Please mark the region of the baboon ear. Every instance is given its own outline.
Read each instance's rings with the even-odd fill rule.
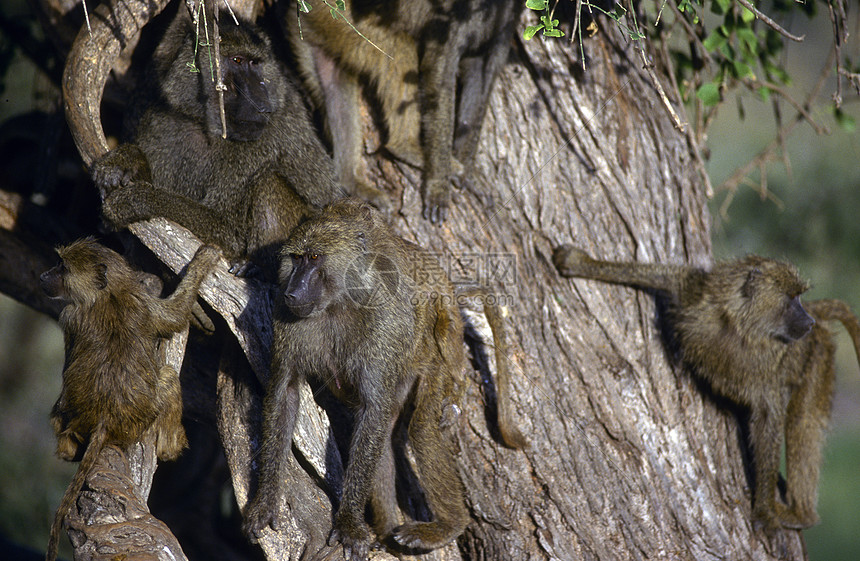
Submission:
[[[762,271],[758,268],[754,268],[749,271],[746,279],[741,289],[741,293],[745,298],[749,298],[753,296],[763,275]]]
[[[361,215],[366,221],[371,222],[373,221],[373,209],[370,204],[366,203],[362,203],[359,210],[360,210]]]
[[[108,282],[107,279],[107,265],[103,263],[96,264],[96,286],[99,291],[107,287]]]

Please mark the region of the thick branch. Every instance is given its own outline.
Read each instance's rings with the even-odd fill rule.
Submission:
[[[91,19],[91,32],[84,28],[80,30],[69,54],[63,77],[63,92],[67,120],[74,139],[85,165],[90,166],[94,160],[107,152],[108,148],[101,122],[100,107],[104,89],[110,70],[123,49],[148,21],[163,10],[169,0],[115,0],[109,4],[101,4],[93,11]]]

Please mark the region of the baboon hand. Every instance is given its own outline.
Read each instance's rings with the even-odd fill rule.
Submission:
[[[263,501],[255,499],[246,506],[242,528],[244,533],[252,543],[256,543],[261,539],[266,528],[270,528],[276,531],[280,530],[280,523],[277,514],[274,512],[276,509],[271,508]]]
[[[423,201],[423,217],[431,221],[431,223],[439,225],[447,218],[448,211],[450,204],[450,191],[449,180],[447,179],[432,179],[427,181],[425,185]]]
[[[370,543],[370,535],[366,526],[361,524],[340,524],[336,521],[328,540],[328,545],[333,546],[340,544],[343,548],[343,558],[349,561],[366,561],[369,555]],[[341,529],[342,526],[350,526],[347,528]]]
[[[130,186],[139,181],[152,182],[151,172],[147,158],[138,146],[131,144],[124,144],[109,152],[93,164],[92,171],[92,178],[99,191],[103,201],[117,189]]]

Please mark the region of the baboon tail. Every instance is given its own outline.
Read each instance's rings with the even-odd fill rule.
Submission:
[[[527,447],[527,441],[518,428],[512,410],[512,397],[510,359],[507,355],[506,328],[500,307],[484,289],[476,288],[459,293],[465,296],[477,296],[481,298],[482,303],[487,320],[493,334],[496,363],[496,376],[495,383],[496,389],[497,423],[502,442],[510,448],[521,449]]]
[[[89,473],[93,467],[98,456],[105,444],[107,434],[103,426],[99,425],[92,435],[77,470],[62,499],[51,527],[50,536],[45,559],[47,561],[55,561],[58,552],[60,532],[62,528],[62,522],[71,511],[72,507],[78,496]]]
[[[829,299],[803,303],[807,307],[815,319],[835,321],[839,321],[843,324],[851,338],[857,355],[858,365],[860,365],[860,322],[848,304],[840,300]]]

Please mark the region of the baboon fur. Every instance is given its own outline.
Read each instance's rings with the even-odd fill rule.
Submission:
[[[816,504],[821,454],[834,388],[834,343],[824,321],[837,320],[843,323],[851,336],[860,361],[860,322],[843,301],[821,300],[801,304],[800,296],[809,288],[792,265],[755,255],[720,263],[708,270],[688,266],[610,262],[595,260],[574,246],[562,246],[554,253],[554,261],[562,276],[587,278],[650,289],[669,295],[667,319],[675,335],[684,362],[713,388],[715,392],[748,409],[754,478],[753,518],[768,530],[780,527],[804,528],[817,524]],[[777,495],[782,442],[786,444],[786,471],[787,489],[784,501]]]

